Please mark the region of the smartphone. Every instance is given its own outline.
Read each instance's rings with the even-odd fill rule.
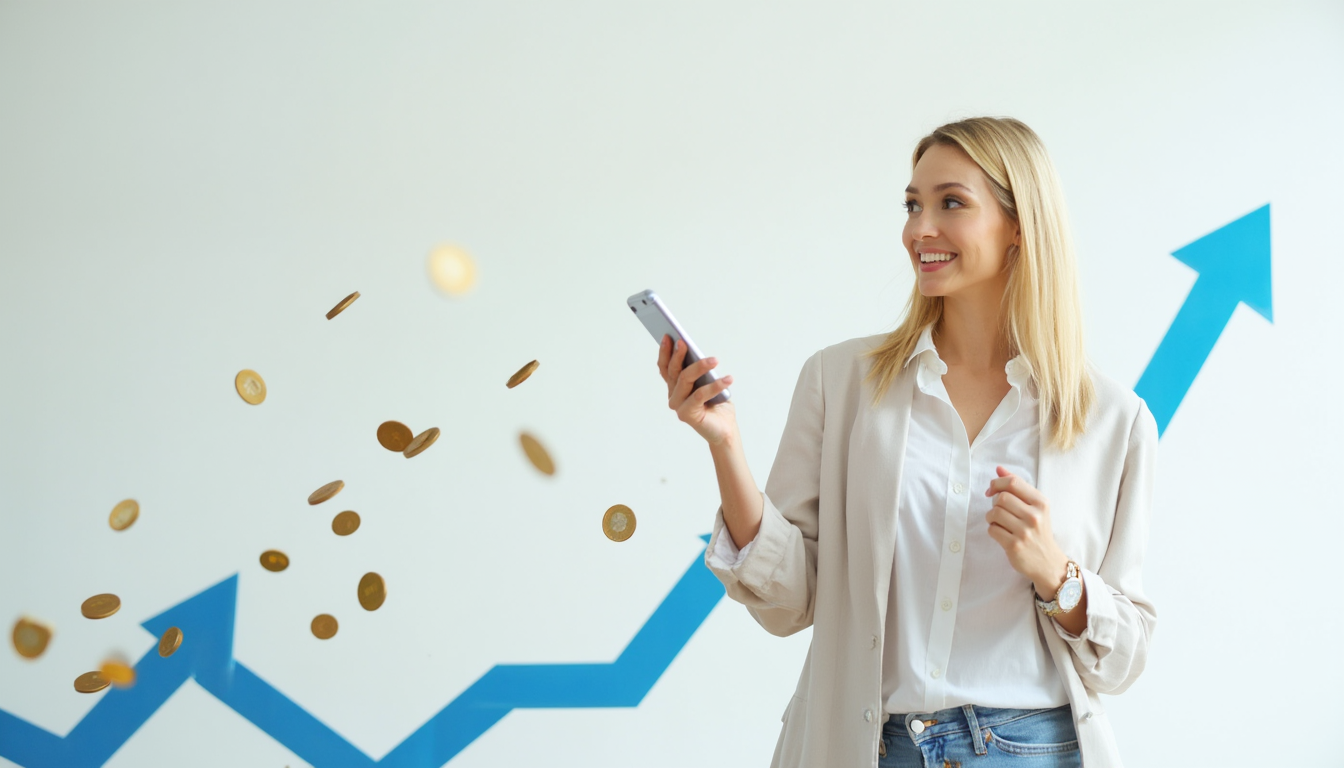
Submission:
[[[684,342],[687,350],[683,363],[683,368],[705,357],[697,346],[686,334],[665,304],[652,290],[647,290],[627,298],[627,305],[660,345],[664,335],[670,336],[674,342],[679,340]],[[697,380],[695,388],[712,383],[720,378],[715,370],[711,370]],[[729,391],[725,389],[706,403],[707,407],[729,401]]]

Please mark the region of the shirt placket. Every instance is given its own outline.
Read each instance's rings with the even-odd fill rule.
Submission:
[[[943,543],[940,552],[938,577],[925,659],[926,667],[925,709],[929,711],[944,709],[947,695],[947,669],[951,651],[962,575],[970,496],[969,490],[971,454],[966,432],[940,381],[937,386],[937,397],[944,402],[951,422],[952,448],[945,498]]]

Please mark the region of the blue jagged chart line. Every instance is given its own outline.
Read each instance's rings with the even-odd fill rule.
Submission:
[[[722,584],[696,559],[616,660],[600,664],[496,665],[380,760],[375,761],[235,659],[232,652],[238,576],[234,575],[142,624],[155,637],[171,626],[182,627],[186,639],[178,652],[165,660],[152,648],[136,665],[138,681],[130,690],[110,690],[65,737],[60,737],[0,709],[0,755],[26,768],[95,768],[106,762],[184,682],[193,678],[207,691],[316,768],[440,768],[515,708],[637,707],[724,595]],[[1200,274],[1135,387],[1154,415],[1160,434],[1164,433],[1239,303],[1245,303],[1272,323],[1270,207],[1266,205],[1177,250],[1171,254]]]
[[[0,755],[26,768],[95,768],[106,762],[188,679],[195,679],[200,686],[315,768],[439,768],[515,708],[637,707],[724,595],[722,585],[702,563],[704,549],[613,663],[496,665],[380,760],[374,760],[235,659],[232,652],[238,576],[233,575],[142,624],[155,637],[171,626],[181,627],[185,638],[177,654],[162,659],[153,648],[136,663],[137,683],[129,689],[110,689],[65,737],[60,737],[0,709]]]

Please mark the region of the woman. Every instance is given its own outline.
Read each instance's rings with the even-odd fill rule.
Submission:
[[[728,590],[769,632],[783,636],[813,626],[812,642],[774,754],[774,766],[1120,766],[1120,760],[1099,694],[1120,694],[1141,674],[1156,616],[1140,584],[1158,442],[1155,421],[1140,397],[1086,364],[1075,267],[1058,177],[1037,135],[1015,119],[976,118],[945,125],[920,141],[914,153],[903,239],[916,279],[903,323],[892,333],[850,340],[815,352],[803,365],[774,464],[762,494],[746,464],[732,402],[707,408],[704,403],[732,383],[731,375],[693,390],[696,379],[718,364],[712,357],[682,369],[685,350],[665,337],[658,357],[672,408],[709,443],[722,497],[706,561]]]

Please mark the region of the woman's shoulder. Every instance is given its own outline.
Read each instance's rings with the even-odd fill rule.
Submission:
[[[1109,376],[1089,362],[1088,372],[1092,380],[1095,394],[1092,414],[1089,418],[1088,432],[1097,429],[1131,435],[1139,431],[1146,433],[1150,431],[1155,440],[1156,436],[1155,421],[1145,402],[1132,388]]]

